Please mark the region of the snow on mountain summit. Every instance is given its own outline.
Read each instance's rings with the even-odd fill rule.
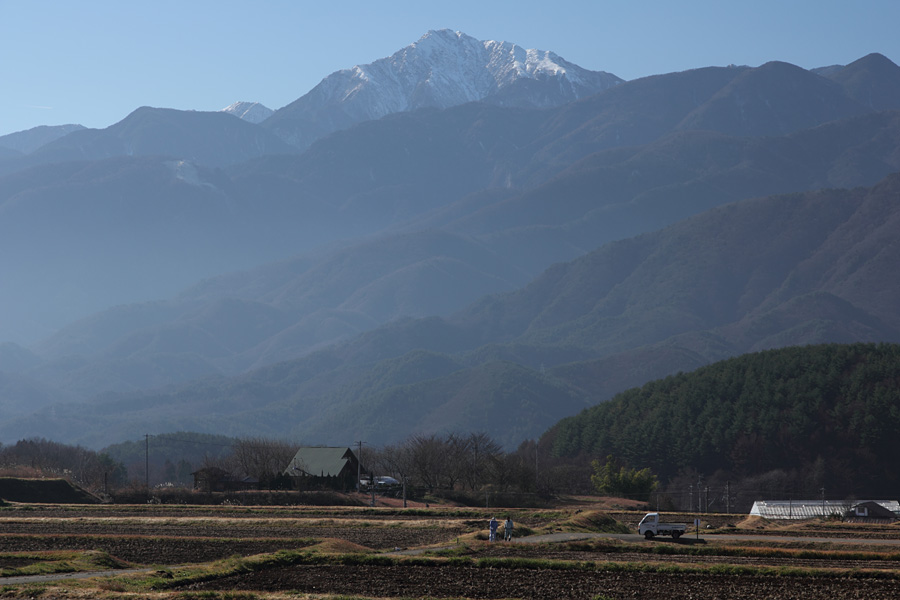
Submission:
[[[241,119],[255,124],[259,124],[275,112],[258,102],[250,102],[238,101],[221,110],[223,112],[231,114]]]
[[[619,78],[608,73],[587,70],[566,61],[553,52],[523,48],[513,43],[478,40],[461,32],[444,29],[428,32],[417,41],[388,57],[332,73],[306,95],[277,111],[265,124],[290,143],[304,148],[319,137],[362,121],[379,118],[389,114],[427,107],[446,108],[468,102],[481,101],[507,106],[538,107],[557,106],[604,90],[621,82]]]

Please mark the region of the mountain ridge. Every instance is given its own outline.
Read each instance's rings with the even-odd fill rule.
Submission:
[[[43,146],[34,153],[34,158],[47,162],[60,162],[72,160],[102,159],[120,156],[167,156],[208,166],[219,167],[237,163],[266,154],[289,154],[296,151],[264,130],[245,120],[232,120],[225,112],[184,111],[143,106],[137,109],[120,121],[104,129],[83,129],[60,138]]]

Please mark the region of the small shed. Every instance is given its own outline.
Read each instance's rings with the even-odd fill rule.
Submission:
[[[284,474],[296,481],[298,488],[323,488],[347,491],[356,487],[359,466],[359,462],[354,452],[348,447],[301,447],[286,468]]]

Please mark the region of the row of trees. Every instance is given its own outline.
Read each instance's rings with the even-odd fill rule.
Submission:
[[[29,476],[65,478],[85,488],[95,492],[102,492],[120,487],[127,483],[127,471],[123,464],[114,460],[107,454],[98,452],[78,446],[72,446],[51,441],[41,438],[22,440],[13,445],[4,446],[0,444],[0,472],[7,476]]]
[[[528,487],[528,479],[534,477],[523,472],[503,451],[500,445],[485,433],[464,434],[430,435],[414,435],[401,444],[387,446],[379,450],[370,450],[362,455],[362,462],[370,461],[369,469],[393,475],[412,484],[432,491],[436,489],[466,489],[473,491],[489,484],[503,489]]]
[[[183,432],[148,437],[143,440],[119,444],[100,452],[41,439],[23,440],[12,446],[0,446],[0,465],[6,475],[64,477],[92,491],[110,491],[126,486],[174,487],[189,488],[193,485],[192,473],[205,468],[219,468],[237,479],[249,478],[256,481],[261,489],[280,489],[290,485],[283,474],[300,445],[282,440],[257,437],[235,439]],[[588,465],[576,466],[569,460],[540,458],[537,444],[530,440],[512,452],[506,452],[498,442],[485,433],[413,435],[403,442],[378,448],[363,445],[360,459],[364,469],[375,475],[389,475],[406,482],[408,486],[426,491],[451,490],[474,492],[487,488],[493,491],[526,493],[585,492],[590,490]]]
[[[706,476],[694,470],[685,470],[662,485],[649,468],[633,468],[611,455],[602,460],[550,459],[534,441],[528,441],[512,452],[507,452],[486,433],[414,435],[403,442],[381,448],[362,447],[363,468],[376,475],[390,475],[405,481],[409,487],[428,492],[453,490],[477,496],[484,491],[521,494],[594,493],[637,500],[665,510],[695,510],[699,512],[747,511],[754,500],[762,498],[816,499],[827,492],[830,499],[836,496],[822,484],[824,474],[831,466],[821,459],[807,472],[777,470],[737,479],[722,471]],[[191,471],[214,466],[241,478],[247,476],[257,480],[262,489],[287,488],[291,483],[281,475],[299,447],[295,444],[264,438],[241,438],[224,445],[221,437],[211,441],[200,436],[188,447],[206,447],[212,452],[188,456],[198,464],[174,455],[158,455],[178,447],[172,439],[161,435],[156,448],[145,440],[135,446],[128,468],[109,454],[41,439],[23,440],[8,446],[0,446],[0,476],[63,477],[95,493],[127,487],[142,488],[147,480],[153,488],[162,485],[191,488]],[[181,443],[186,445],[190,434],[178,434]],[[150,465],[153,477],[147,478],[146,465]],[[174,484],[179,474],[184,483]]]

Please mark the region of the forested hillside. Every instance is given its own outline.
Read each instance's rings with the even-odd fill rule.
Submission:
[[[565,419],[547,433],[542,443],[551,443],[555,455],[573,457],[584,453],[594,456],[610,455],[635,467],[649,467],[665,481],[688,470],[709,476],[719,471],[738,479],[778,470],[802,475],[797,493],[811,493],[815,498],[822,486],[832,495],[897,495],[900,491],[900,479],[895,460],[896,435],[900,428],[900,344],[827,345],[794,347],[749,354],[662,379],[617,395],[614,399]]]

